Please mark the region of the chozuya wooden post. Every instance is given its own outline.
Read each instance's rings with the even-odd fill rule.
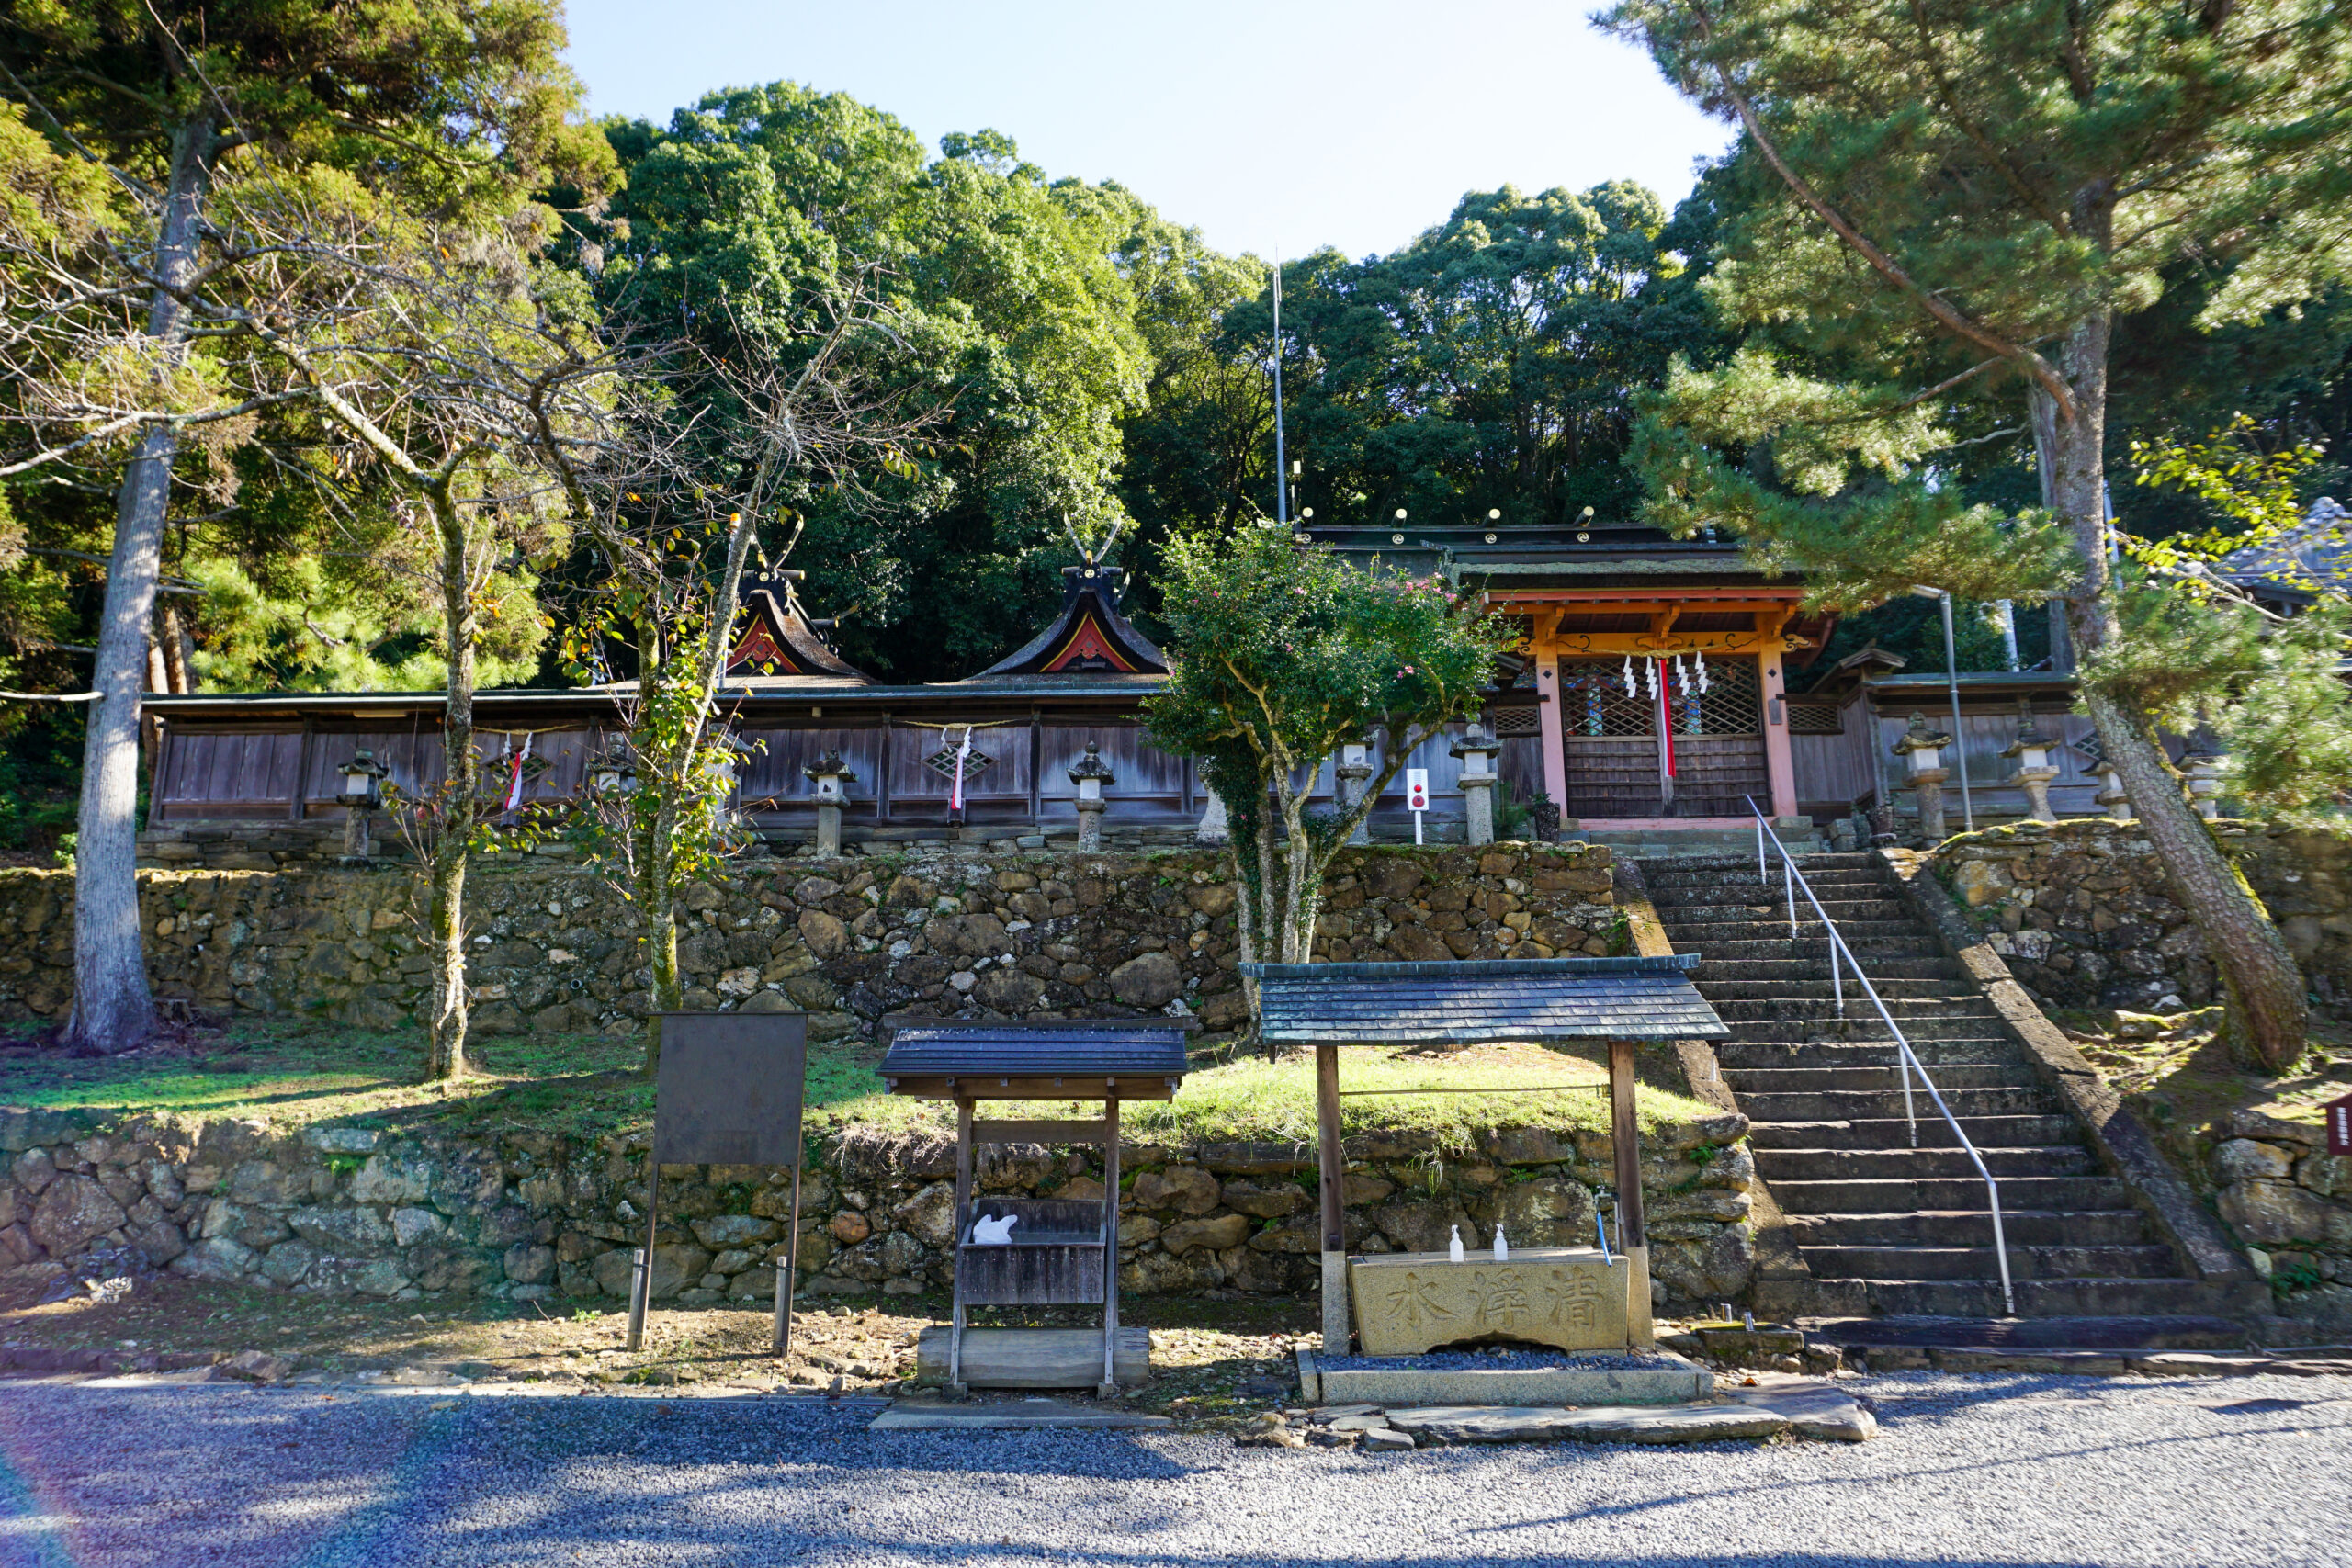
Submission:
[[[790,1211],[784,1258],[777,1264],[772,1348],[779,1358],[788,1351],[797,1274],[797,1237],[801,1209],[802,1174],[806,1155],[805,1145],[797,1147],[791,1183]]]
[[[959,1248],[969,1231],[973,1174],[973,1137],[974,1100],[960,1097],[956,1100],[957,1111],[957,1139],[954,1204],[954,1245]],[[961,1350],[967,1314],[960,1285],[954,1293],[950,1329],[947,1389],[952,1397],[962,1398],[968,1393],[962,1377]]]
[[[658,1224],[660,1167],[657,1120],[655,1132],[649,1143],[648,1162],[647,1241],[644,1247],[636,1251],[626,1349],[634,1354],[641,1348],[650,1293],[650,1278],[654,1262]]]
[[[1117,1298],[1119,1260],[1118,1238],[1120,1194],[1120,1102],[1114,1096],[1106,1100],[1104,1123],[1104,1167],[1102,1374],[1097,1395],[1105,1399],[1116,1397],[1115,1352],[1118,1329]]]
[[[1319,1198],[1322,1237],[1322,1347],[1326,1355],[1344,1355],[1349,1351],[1351,1335],[1346,1255],[1344,1249],[1344,1149],[1340,1134],[1338,1046],[1324,1044],[1316,1047]]]
[[[1611,1041],[1609,1046],[1611,1114],[1619,1245],[1628,1260],[1627,1326],[1630,1344],[1645,1348],[1655,1343],[1641,1173],[1641,1158],[1635,1105],[1634,1046],[1628,1041]]]

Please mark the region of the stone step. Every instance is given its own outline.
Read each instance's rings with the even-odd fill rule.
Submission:
[[[1809,1044],[1893,1049],[1893,1038],[1873,1010],[1869,1017],[1838,1017],[1826,1008],[1808,1016],[1800,1006],[1781,1006],[1760,1018],[1735,1018],[1722,1014],[1722,1007],[1739,1005],[1724,1001],[1716,1008],[1729,1031],[1724,1043]],[[1927,1060],[1923,1046],[1928,1043],[2004,1039],[1996,1016],[1917,1013],[1898,1003],[1890,1006],[1908,1043]]]
[[[1789,940],[1782,926],[1782,936],[1768,939],[1676,942],[1675,952],[1698,954],[1703,970],[1722,962],[1747,960],[1803,960],[1826,966],[1830,947],[1826,938]],[[1942,948],[1926,936],[1860,939],[1847,937],[1848,950],[1873,975],[1875,963],[1885,960],[1943,959]]]
[[[2233,1315],[2260,1305],[2247,1291],[2220,1282],[2134,1277],[2013,1278],[2018,1315],[2024,1317]],[[1816,1295],[1851,1302],[1859,1311],[1883,1315],[1929,1315],[1961,1317],[2005,1317],[1998,1279],[1912,1280],[1860,1280],[1841,1291],[1834,1281]]]
[[[1693,979],[1716,987],[1829,986],[1829,963],[1826,953],[1818,958],[1788,956],[1727,958],[1704,955]],[[1965,987],[1965,978],[1958,965],[1940,956],[1863,958],[1863,972],[1883,997],[1895,994],[1894,986],[1933,980],[1945,993]],[[1851,967],[1840,963],[1847,997],[1857,997],[1859,988]]]
[[[1698,988],[1725,1023],[1774,1021],[1835,1023],[1848,1021],[1883,1031],[1883,1026],[1867,998],[1849,997],[1846,1020],[1836,1014],[1831,998],[1795,997],[1758,998],[1708,995],[1703,983]],[[1909,1037],[1913,1021],[1965,1021],[1974,1025],[1973,1032],[1984,1033],[2000,1014],[1980,997],[1969,998],[1882,996],[1887,1011]]]
[[[1799,868],[1809,876],[1816,869],[1884,868],[1885,863],[1875,852],[1862,851],[1838,852],[1822,851],[1797,854]],[[1713,857],[1693,859],[1690,863],[1703,867],[1736,867],[1743,864],[1752,867],[1755,863],[1753,830],[1749,829],[1746,854],[1724,853]],[[1767,844],[1768,863],[1778,863],[1778,858]],[[1787,835],[1781,835],[1783,843],[1787,843]]]
[[[1985,1184],[1972,1169],[1967,1176],[1951,1175],[1923,1179],[1907,1175],[1877,1179],[1787,1180],[1768,1179],[1776,1200],[1787,1214],[1834,1217],[1912,1213],[1989,1213]],[[1990,1159],[1998,1184],[2005,1217],[2012,1212],[2076,1213],[2125,1212],[2136,1215],[2127,1186],[2115,1179],[2098,1176],[2036,1174],[2028,1169],[2005,1170]],[[2146,1235],[2136,1227],[2129,1236],[2107,1239],[2144,1240]]]
[[[1958,1149],[1950,1130],[1929,1105],[1917,1122],[1916,1145],[1909,1126],[1901,1117],[1751,1123],[1750,1145],[1758,1150],[1839,1148],[1880,1150]],[[2082,1133],[2072,1115],[2044,1113],[1962,1116],[1962,1129],[1976,1148],[2057,1145],[2078,1141]]]
[[[1821,1066],[1723,1066],[1723,1075],[1745,1106],[1750,1095],[1838,1091],[1900,1091],[1906,1070],[1890,1064]],[[1949,1095],[1955,1089],[2042,1088],[2042,1082],[2032,1067],[2021,1061],[1938,1064],[1928,1070],[1936,1089]],[[1915,1094],[1922,1092],[1917,1072],[1909,1073]]]
[[[1724,1071],[1783,1068],[1841,1068],[1875,1066],[1893,1072],[1897,1054],[1890,1042],[1775,1041],[1729,1040],[1715,1043],[1717,1060]],[[2024,1065],[2024,1053],[2007,1039],[1984,1036],[1946,1039],[1911,1038],[1912,1054],[1942,1083],[1941,1066],[1966,1065]]]
[[[1909,1316],[1806,1319],[1801,1324],[1809,1343],[1833,1345],[1851,1349],[1877,1346],[1941,1347],[2018,1350],[2227,1349],[2246,1344],[2246,1325],[2232,1318],[2199,1315],[2119,1315],[2091,1318],[2054,1316],[2030,1318]]]
[[[1655,901],[1667,896],[1687,903],[1692,894],[1719,889],[1728,897],[1758,897],[1759,888],[1767,896],[1785,897],[1785,884],[1776,869],[1759,883],[1753,860],[1728,865],[1701,866],[1687,862],[1665,872],[1644,871],[1644,884]],[[1826,900],[1831,889],[1869,888],[1882,895],[1891,890],[1887,874],[1881,868],[1835,868],[1805,872],[1805,885]],[[1798,896],[1801,907],[1804,902],[1803,891]]]
[[[1903,1094],[1894,1090],[1824,1090],[1812,1092],[1770,1092],[1737,1095],[1738,1105],[1753,1122],[1767,1125],[1789,1122],[1853,1122],[1905,1116]],[[2058,1114],[2062,1103],[2053,1091],[2038,1085],[1940,1090],[1943,1102],[1963,1124],[1975,1118]],[[1914,1089],[1912,1111],[1923,1124],[1930,1121],[1944,1125],[1933,1100],[1922,1090]]]
[[[1771,921],[1777,915],[1781,931],[1786,935],[1789,917],[1786,902],[1776,893],[1770,898],[1743,899],[1718,889],[1712,893],[1694,889],[1691,899],[1652,898],[1662,920],[1669,929]],[[1893,897],[1871,896],[1868,890],[1817,892],[1822,909],[1842,932],[1850,922],[1911,922],[1908,907]],[[1809,903],[1800,894],[1797,903],[1797,936],[1821,936],[1821,923]]]
[[[1805,977],[1793,966],[1782,976],[1745,978],[1720,975],[1704,968],[1693,973],[1693,984],[1712,1001],[1813,1001],[1835,1005],[1840,998],[1826,970],[1816,971],[1817,978]],[[1882,1001],[1912,1000],[1945,1000],[1994,1011],[1978,992],[1964,988],[1962,981],[1951,976],[1883,978],[1872,974],[1871,986]],[[1874,1015],[1874,1007],[1850,972],[1842,978],[1842,1002],[1849,1014]]]
[[[1877,1189],[1883,1184],[1916,1186],[1927,1195],[1943,1190],[1935,1184],[1950,1179],[1981,1195],[1984,1187],[1965,1152],[1957,1148],[1911,1148],[1907,1144],[1897,1147],[1756,1148],[1756,1163],[1775,1194],[1817,1184]],[[2011,1181],[2112,1182],[2098,1171],[2090,1150],[2080,1143],[1980,1148],[1977,1153],[2006,1190]],[[2126,1190],[2117,1181],[2111,1187],[2051,1188],[2052,1197],[2018,1199],[2043,1207],[2110,1207]],[[1895,1206],[1859,1190],[1849,1197],[1827,1196],[1798,1205],[1809,1212],[1874,1209]]]
[[[1683,861],[1715,862],[1736,860],[1744,853],[1753,866],[1753,831],[1744,828],[1673,828],[1646,826],[1617,829],[1597,824],[1565,829],[1562,840],[1610,847],[1619,858],[1648,866],[1654,863],[1666,865]],[[1815,834],[1801,831],[1781,835],[1784,844],[1800,858],[1827,847]]]
[[[1998,1279],[1997,1262],[1991,1247],[1800,1246],[1800,1252],[1816,1279],[1920,1281]],[[2163,1244],[2023,1246],[2013,1241],[2008,1249],[2011,1280],[2097,1279],[2160,1279],[2178,1277],[2179,1267],[2172,1249]]]
[[[1934,1207],[1872,1212],[1787,1213],[1791,1237],[1811,1256],[1813,1249],[1856,1250],[1894,1247],[1931,1249],[1982,1248],[1989,1258],[1993,1235],[1991,1213],[1984,1205],[1984,1187],[1978,1183],[1974,1209]],[[2004,1202],[2003,1233],[2010,1248],[2128,1247],[2147,1244],[2144,1219],[2137,1209],[2077,1210],[2011,1209]]]
[[[1785,917],[1774,919],[1750,912],[1736,918],[1681,922],[1668,918],[1668,911],[1660,911],[1661,922],[1677,952],[1702,950],[1710,943],[1753,941],[1826,942],[1817,921],[1800,921],[1797,938],[1791,938]],[[1839,934],[1859,953],[1865,942],[1885,940],[1927,941],[1919,927],[1910,919],[1857,919],[1838,921]]]

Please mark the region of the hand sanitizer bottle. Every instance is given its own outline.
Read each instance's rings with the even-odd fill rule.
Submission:
[[[1464,1243],[1459,1234],[1458,1224],[1450,1227],[1449,1258],[1451,1262],[1459,1263],[1464,1261],[1465,1255]]]
[[[1510,1256],[1509,1245],[1502,1227],[1498,1224],[1495,1230],[1492,1247],[1492,1255],[1495,1261],[1507,1261]]]

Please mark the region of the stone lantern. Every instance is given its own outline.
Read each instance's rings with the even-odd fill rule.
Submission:
[[[344,854],[349,858],[363,859],[371,855],[370,814],[381,805],[381,783],[390,771],[376,761],[370,749],[356,749],[353,757],[341,769],[342,790],[336,800],[345,807]]]
[[[1101,846],[1101,818],[1107,807],[1104,787],[1116,783],[1114,772],[1100,758],[1098,744],[1091,741],[1086,744],[1084,755],[1068,770],[1068,775],[1079,791],[1075,804],[1079,816],[1078,849],[1082,852],[1098,851]]]
[[[1476,721],[1467,724],[1462,739],[1451,748],[1451,754],[1463,763],[1458,780],[1465,799],[1466,841],[1473,846],[1492,843],[1495,837],[1493,792],[1498,777],[1494,764],[1500,749],[1498,741],[1489,736]]]
[[[2133,812],[2119,772],[2112,762],[2103,761],[2095,772],[2101,788],[2095,798],[2098,804],[2108,809],[2110,818],[2117,823],[2128,823],[2133,820]]]
[[[1369,739],[1358,739],[1342,743],[1334,769],[1339,807],[1343,816],[1352,813],[1363,801],[1368,782],[1374,772]],[[1369,814],[1351,830],[1348,841],[1352,844],[1369,844]]]
[[[1922,835],[1930,846],[1946,837],[1945,815],[1941,787],[1950,772],[1942,765],[1940,750],[1952,742],[1952,737],[1928,728],[1922,713],[1914,710],[1905,731],[1893,748],[1906,764],[1907,779],[1917,792]]]
[[[2022,790],[2028,797],[2030,819],[2050,825],[2057,821],[2048,798],[2049,785],[2061,771],[2049,761],[2055,742],[2039,733],[2029,697],[2018,699],[2018,731],[2017,739],[2000,755],[2017,760],[2015,773],[2007,784]]]
[[[2182,759],[2180,768],[2186,776],[2188,797],[2199,816],[2210,821],[2218,819],[2221,814],[2222,772],[2222,758],[2217,754],[2200,751],[2189,753]]]
[[[816,849],[820,858],[833,859],[842,855],[841,823],[842,807],[848,798],[846,786],[856,779],[836,750],[829,750],[801,770],[812,784],[817,813]]]

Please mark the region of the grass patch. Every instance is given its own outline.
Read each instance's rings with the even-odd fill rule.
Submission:
[[[2117,1027],[2116,1015],[2086,1010],[2058,1011],[2053,1017],[2122,1100],[2154,1128],[2177,1160],[2192,1171],[2201,1171],[2201,1141],[2227,1135],[2222,1129],[2233,1111],[2248,1108],[2279,1119],[2319,1124],[2322,1107],[2352,1088],[2352,1022],[2331,1010],[2313,1010],[2308,1052],[2289,1071],[2275,1077],[2249,1071],[2220,1036],[2221,1008],[2177,1015],[2153,1035],[2129,1038]]]
[[[30,1049],[0,1050],[0,1104],[257,1121],[284,1131],[325,1122],[359,1122],[395,1131],[458,1133],[526,1129],[593,1137],[647,1125],[652,1111],[652,1087],[639,1077],[640,1043],[590,1035],[478,1039],[469,1048],[476,1073],[452,1086],[422,1082],[424,1043],[415,1032],[379,1033],[273,1020],[244,1020],[190,1046],[84,1060]],[[1587,1058],[1534,1045],[1498,1045],[1436,1055],[1356,1048],[1342,1053],[1342,1090],[1511,1089],[1562,1084],[1558,1092],[1347,1094],[1340,1102],[1343,1129],[1426,1132],[1447,1152],[1466,1150],[1479,1128],[1513,1124],[1566,1133],[1607,1127],[1606,1068]],[[1317,1134],[1313,1059],[1304,1054],[1271,1063],[1255,1057],[1202,1067],[1189,1075],[1174,1101],[1129,1103],[1122,1118],[1130,1136],[1152,1141],[1239,1140],[1312,1142]],[[888,1095],[875,1070],[879,1053],[863,1041],[810,1044],[807,1126],[813,1136],[853,1122],[906,1131],[952,1128],[949,1106]],[[1644,1083],[1635,1101],[1645,1129],[1713,1114],[1708,1106]],[[1071,1114],[1070,1105],[995,1105],[990,1111],[1006,1116]]]
[[[1530,1043],[1473,1047],[1444,1055],[1353,1047],[1341,1053],[1341,1125],[1348,1134],[1376,1130],[1427,1133],[1444,1152],[1466,1152],[1478,1130],[1498,1125],[1534,1127],[1562,1133],[1604,1130],[1610,1123],[1606,1068],[1590,1059]],[[1190,1072],[1173,1100],[1128,1102],[1122,1110],[1123,1133],[1135,1139],[1168,1142],[1258,1140],[1311,1144],[1317,1136],[1314,1059],[1302,1054],[1270,1062],[1254,1056]],[[953,1113],[941,1102],[901,1100],[878,1091],[869,1099],[841,1102],[827,1109],[842,1120],[898,1127],[951,1128]],[[1712,1107],[1644,1083],[1636,1092],[1636,1112],[1645,1130],[1716,1114]],[[1090,1114],[1089,1102],[989,1102],[991,1115],[1046,1118]],[[1495,1094],[1411,1092],[1438,1089],[1496,1089]],[[1532,1086],[1566,1085],[1558,1092],[1524,1092]]]

